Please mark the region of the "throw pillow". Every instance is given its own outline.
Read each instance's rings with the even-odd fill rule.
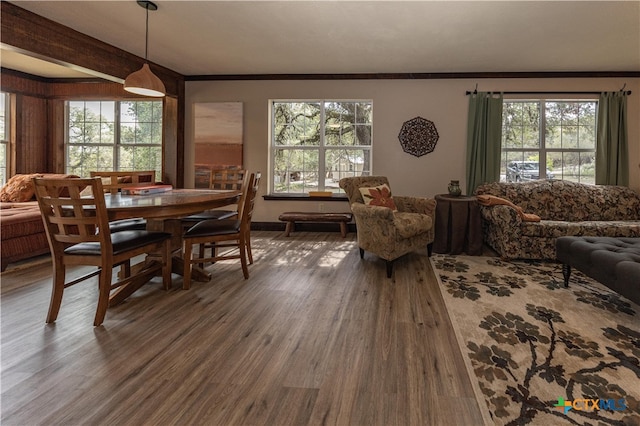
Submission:
[[[5,202],[22,202],[31,201],[35,194],[35,189],[32,180],[33,177],[38,177],[43,176],[40,174],[17,174],[12,177],[9,180],[0,190],[0,201]]]
[[[513,204],[510,200],[492,195],[487,195],[481,194],[476,196],[479,204],[484,206],[501,205],[505,205],[510,207],[516,210],[522,221],[533,222],[540,222],[541,218],[537,215],[528,213],[524,213],[523,209],[519,206]]]
[[[380,206],[389,208],[396,212],[398,210],[392,197],[391,191],[388,185],[384,184],[379,186],[373,187],[363,187],[359,188],[363,198],[365,205]]]

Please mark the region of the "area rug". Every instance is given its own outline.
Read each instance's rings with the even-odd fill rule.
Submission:
[[[498,425],[561,425],[566,424],[595,425],[640,425],[640,307],[577,271],[572,272],[569,288],[564,288],[561,266],[553,262],[525,261],[504,261],[496,257],[435,255],[431,259],[462,350],[477,381],[479,392],[486,402],[492,421]]]

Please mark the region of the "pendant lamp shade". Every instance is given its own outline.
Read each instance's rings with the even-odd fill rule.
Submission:
[[[163,82],[150,70],[148,63],[145,62],[140,70],[134,72],[127,76],[124,83],[124,89],[129,92],[145,96],[154,97],[163,97],[166,93],[166,89]],[[146,9],[145,51],[145,61],[147,61],[148,49],[148,20],[149,10],[153,11],[157,10],[157,5],[151,1],[143,0],[137,0],[138,5]]]
[[[161,97],[166,95],[166,89],[162,81],[150,70],[149,66],[146,62],[141,69],[130,74],[125,80],[124,85],[124,89],[129,92],[145,96],[154,97]]]

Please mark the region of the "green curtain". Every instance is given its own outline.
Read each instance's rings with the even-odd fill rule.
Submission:
[[[501,143],[503,95],[484,92],[479,92],[469,95],[469,106],[467,136],[467,148],[466,163],[467,175],[466,186],[467,194],[471,195],[478,186],[486,182],[495,182],[500,180],[500,163]]]
[[[611,185],[628,186],[629,174],[628,144],[627,137],[627,93],[622,91],[616,92],[604,92],[599,95],[596,150],[596,176],[595,183],[602,185]]]

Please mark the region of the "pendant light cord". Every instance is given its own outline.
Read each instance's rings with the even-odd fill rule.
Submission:
[[[148,4],[146,8],[145,6],[146,12],[146,24],[145,43],[145,62],[148,62],[148,25],[149,9]]]

